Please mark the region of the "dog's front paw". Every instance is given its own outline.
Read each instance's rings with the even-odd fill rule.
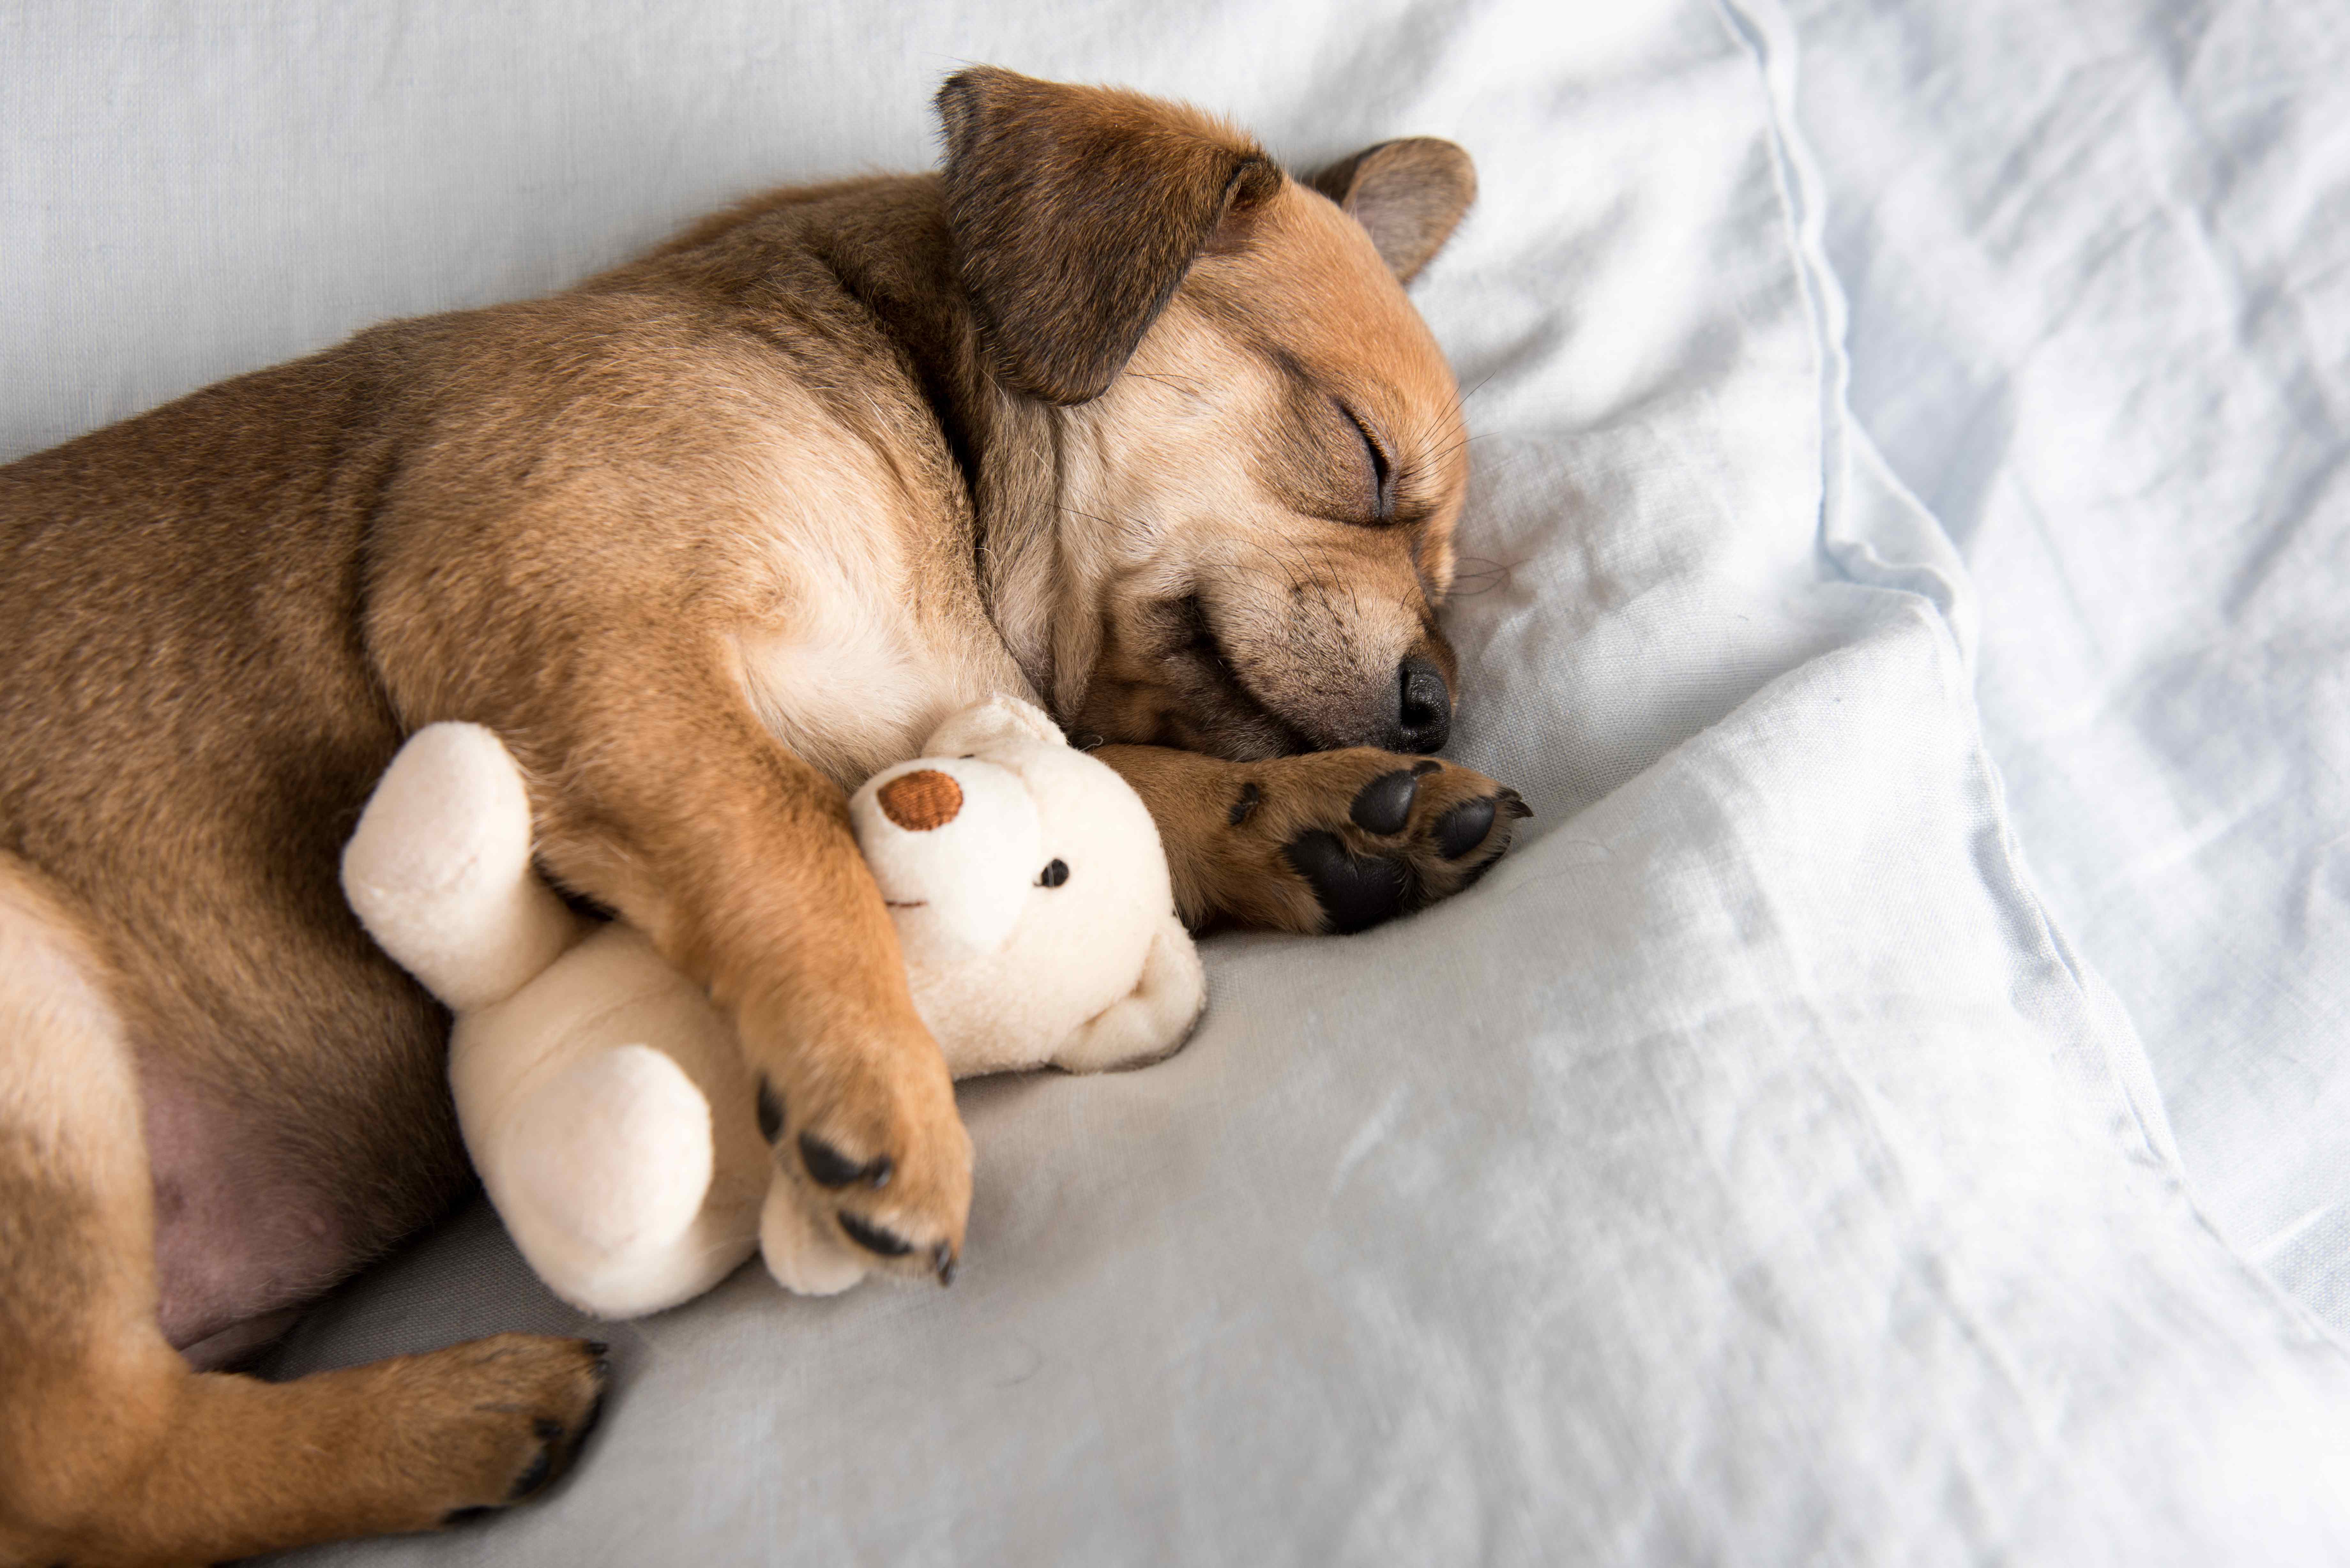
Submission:
[[[762,1237],[791,1238],[791,1254],[808,1260],[801,1271],[775,1268],[779,1280],[806,1293],[827,1293],[853,1282],[864,1267],[951,1282],[960,1257],[970,1201],[972,1155],[943,1057],[918,1020],[893,1026],[807,1033],[755,1069],[758,1128],[774,1153],[778,1179],[770,1196]],[[780,1203],[796,1211],[791,1224],[777,1211]],[[844,1255],[862,1264],[852,1272],[841,1260]]]
[[[1222,883],[1228,909],[1257,923],[1289,929],[1351,934],[1427,906],[1468,888],[1507,850],[1516,822],[1532,815],[1518,794],[1468,768],[1359,747],[1235,766],[1226,815],[1231,831]]]

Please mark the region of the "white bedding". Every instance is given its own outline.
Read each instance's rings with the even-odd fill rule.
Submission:
[[[2336,1324],[2350,1329],[2350,11],[2337,5],[2085,3],[1797,0],[1804,49],[1803,125],[1827,175],[1829,253],[1853,300],[1854,405],[1893,463],[1960,542],[1985,603],[1980,701],[2023,841],[2053,907],[2126,1002],[2147,1043],[2197,1192],[2220,1228]]]
[[[1842,300],[1815,244],[1825,213],[1841,263],[1910,252],[1903,161],[1964,148],[1993,207],[1995,150],[2063,147],[1939,81],[1997,83],[1996,16],[1954,40],[1907,14],[1806,9],[1805,94],[1825,193],[1794,137],[1794,26],[1773,6],[1676,0],[1260,8],[898,6],[883,24],[846,5],[480,8],[448,1],[389,13],[0,15],[0,209],[9,314],[0,337],[0,452],[19,452],[389,315],[500,297],[562,282],[758,183],[928,159],[927,90],[962,59],[1133,83],[1225,108],[1302,163],[1407,130],[1452,135],[1476,153],[1487,197],[1419,294],[1471,392],[1479,476],[1462,544],[1474,566],[1451,618],[1468,687],[1456,753],[1523,789],[1539,812],[1520,848],[1469,896],[1397,927],[1344,940],[1219,940],[1209,1023],[1181,1056],[1139,1075],[987,1082],[964,1093],[981,1165],[966,1271],[953,1289],[790,1303],[752,1272],[690,1307],[618,1330],[619,1396],[577,1477],[547,1504],[448,1538],[319,1551],[318,1562],[2332,1562],[2350,1552],[2350,1359],[2314,1320],[2220,1240],[2189,1199],[2147,1059],[2122,1008],[2044,913],[2022,854],[2048,866],[2161,1029],[2162,1055],[2253,1085],[2199,1120],[2188,1161],[2238,1160],[2251,1192],[2292,1189],[2252,1137],[2269,1036],[2230,1032],[2278,968],[2339,985],[2342,874],[2318,838],[2298,947],[2276,918],[2284,852],[2164,874],[2143,799],[2186,798],[2206,748],[2130,753],[2163,703],[2147,685],[2086,750],[2040,728],[2009,688],[2070,677],[2024,605],[2050,590],[1986,504],[1960,530],[1991,598],[1843,413]],[[1989,489],[2041,483],[2032,443],[1959,451],[1946,403],[1904,422],[1900,367],[1975,346],[1994,304],[2037,332],[1989,338],[1982,376],[2025,389],[2073,315],[1929,267],[1921,239],[1908,271],[1858,265],[1855,394],[1923,490],[1976,462]],[[478,1209],[331,1303],[286,1349],[286,1373],[505,1327],[569,1326]],[[2082,597],[2064,634],[2153,666],[2100,617],[2213,604],[2214,561],[2249,557],[2248,524],[2144,543],[2119,506],[2038,521],[2073,583],[2081,550],[2169,594]],[[2313,655],[2293,714],[2245,715],[2242,697],[2174,715],[2248,758],[2283,738],[2303,801],[2340,800],[2339,732],[2313,719],[2340,668]],[[2283,581],[2311,637],[2321,591],[2350,573],[2312,487]],[[2178,971],[2202,931],[2241,910],[2266,969],[2206,964],[2214,1012]],[[2065,80],[2067,35],[2047,34],[2017,83]],[[2075,182],[2057,216],[2122,200],[2111,180]],[[2303,343],[2321,405],[2343,363],[2316,335]],[[2166,379],[2108,405],[2153,429]],[[2129,963],[2132,940],[2171,953],[2150,987]],[[2314,1025],[2293,1060],[2339,1074]],[[2099,886],[2164,900],[2137,923]],[[2322,1142],[2322,1116],[2291,1121],[2294,1152]]]

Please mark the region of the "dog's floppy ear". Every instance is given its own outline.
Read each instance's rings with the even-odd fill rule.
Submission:
[[[1468,152],[1451,141],[1432,138],[1409,138],[1378,143],[1315,174],[1308,182],[1361,223],[1399,282],[1409,284],[1443,245],[1475,197],[1477,178]]]
[[[1201,250],[1236,240],[1250,211],[1280,192],[1284,175],[1256,145],[1197,111],[1127,92],[1039,81],[995,67],[975,67],[950,77],[937,97],[945,135],[944,201],[961,271],[1001,373],[1018,390],[1061,405],[1085,402],[1107,388]]]

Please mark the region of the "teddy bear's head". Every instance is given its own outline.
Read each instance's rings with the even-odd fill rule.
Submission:
[[[849,803],[856,836],[897,926],[915,1002],[958,1075],[1050,1063],[1079,1071],[1128,1064],[1171,1051],[1186,1036],[1204,1001],[1204,979],[1189,938],[1175,915],[1166,861],[1153,820],[1131,788],[1102,762],[1070,748],[1046,715],[1025,702],[1001,697],[954,716],[929,739],[922,757],[877,774]]]
[[[1001,697],[952,717],[925,742],[925,756],[879,773],[850,799],[852,827],[897,927],[913,1001],[956,1077],[1048,1065],[1081,1072],[1141,1064],[1172,1052],[1187,1036],[1205,1003],[1205,976],[1191,940],[1174,912],[1169,872],[1155,825],[1139,796],[1108,766],[1069,747],[1047,715],[1025,702]],[[871,1259],[822,1228],[779,1188],[768,1196],[760,1244],[775,1278],[798,1293],[828,1295],[863,1279]]]

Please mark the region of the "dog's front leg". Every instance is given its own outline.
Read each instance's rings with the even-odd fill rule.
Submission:
[[[758,1091],[758,1118],[796,1199],[824,1231],[843,1236],[896,1272],[948,1276],[962,1248],[971,1189],[971,1152],[942,1055],[912,1005],[892,922],[853,838],[842,790],[777,742],[758,721],[722,655],[642,628],[573,647],[527,681],[483,680],[460,691],[443,677],[428,701],[407,704],[412,720],[451,717],[484,722],[500,732],[531,784],[538,863],[559,883],[600,901],[637,926],[733,1019]]]
[[[841,789],[768,736],[731,682],[713,681],[680,715],[679,733],[631,732],[624,744],[578,746],[559,767],[541,853],[556,878],[607,898],[734,1017],[758,1092],[757,1118],[804,1210],[889,1267],[950,1278],[962,1246],[971,1192],[971,1152],[942,1055],[912,1005],[893,925],[853,836]]]
[[[1232,762],[1164,747],[1109,745],[1094,753],[1134,786],[1153,815],[1167,851],[1180,913],[1194,929],[1219,921],[1302,932],[1352,932],[1426,906],[1470,886],[1508,848],[1515,822],[1530,815],[1520,795],[1476,772],[1433,759],[1358,748],[1253,762]]]

